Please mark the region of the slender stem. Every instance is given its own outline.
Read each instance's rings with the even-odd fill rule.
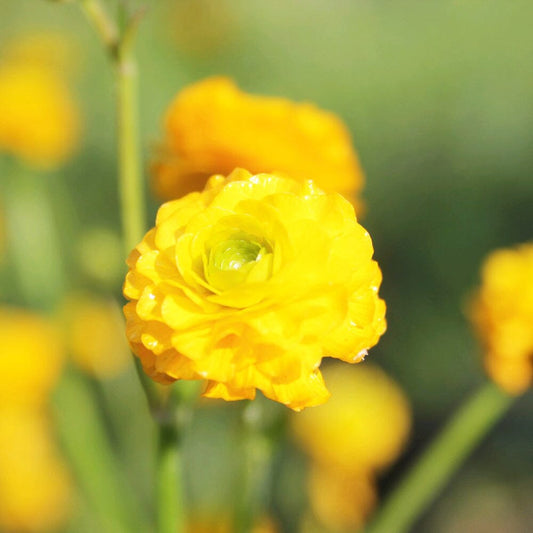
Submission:
[[[367,533],[401,533],[409,530],[419,516],[435,498],[446,483],[474,448],[511,406],[514,398],[506,394],[490,381],[479,388],[455,414],[403,480],[380,509],[376,517],[365,531]]]
[[[181,465],[180,456],[180,444],[178,432],[175,424],[160,422],[158,428],[157,479],[157,533],[184,533],[182,498],[182,489],[181,484],[182,474],[179,470]]]
[[[97,0],[83,0],[82,6],[98,31],[111,56],[116,75],[117,95],[119,191],[125,251],[127,255],[141,240],[145,231],[145,219],[144,186],[141,174],[137,88],[137,67],[133,51],[135,34],[143,12],[142,9],[129,18],[124,8],[120,11],[125,20],[120,34],[115,38],[111,30],[117,26],[111,22]],[[147,377],[136,360],[137,372],[158,428],[157,477],[157,498],[158,528],[160,533],[180,533],[184,532],[181,486],[180,457],[178,431],[169,400]],[[97,3],[99,9],[95,11],[86,9]],[[104,24],[99,19],[100,15],[107,19],[108,23]]]
[[[273,444],[266,428],[262,426],[264,415],[262,408],[262,402],[258,399],[245,405],[242,415],[242,435],[244,448],[243,457],[242,485],[240,489],[235,518],[235,533],[250,533],[253,529],[255,523],[264,510],[263,506],[266,502],[269,482],[270,466],[272,456]]]
[[[141,172],[138,123],[137,70],[133,49],[135,34],[142,11],[134,15],[126,26],[122,35],[120,35],[116,24],[104,9],[99,0],[80,0],[80,6],[99,35],[110,56],[115,70],[117,90],[117,111],[118,181],[121,209],[124,249],[126,256],[141,241],[145,230],[145,214],[144,189]],[[151,410],[158,407],[160,399],[157,389],[145,374],[137,357],[134,364]]]
[[[114,50],[118,42],[118,30],[116,25],[112,19],[108,17],[100,2],[97,0],[80,0],[80,6],[99,35],[106,48],[111,52]]]
[[[145,218],[144,189],[141,172],[138,123],[137,70],[132,48],[133,44],[132,29],[126,32],[128,38],[119,44],[114,62],[117,84],[117,92],[118,152],[119,158],[118,167],[122,225],[124,236],[123,240],[126,256],[141,240],[145,231]],[[154,385],[145,374],[137,358],[135,364],[138,376],[151,408],[157,406],[159,402],[159,396]]]
[[[117,58],[115,62],[117,85],[118,137],[119,167],[119,185],[121,205],[122,224],[124,233],[124,243],[127,255],[141,240],[145,231],[144,186],[140,169],[140,154],[138,124],[137,79],[137,69],[135,60],[130,46],[119,46]]]
[[[81,486],[97,515],[103,531],[110,532],[135,531],[149,531],[124,479],[121,475],[114,452],[111,447],[107,433],[95,405],[93,394],[84,377],[72,370],[64,375],[54,394],[55,415],[60,436],[68,457]]]

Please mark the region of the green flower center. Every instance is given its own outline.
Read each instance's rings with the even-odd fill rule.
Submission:
[[[242,239],[229,239],[219,243],[211,249],[210,253],[209,262],[213,267],[222,271],[236,271],[240,269],[248,263],[261,259],[261,253],[264,249],[261,245],[255,242]]]
[[[249,281],[264,281],[270,277],[272,265],[272,254],[269,245],[261,242],[257,237],[243,233],[220,241],[210,247],[204,259],[204,272],[206,280],[213,288],[221,291],[226,290]]]

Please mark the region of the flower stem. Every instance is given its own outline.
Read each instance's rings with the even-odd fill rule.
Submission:
[[[270,470],[273,451],[273,443],[268,430],[264,425],[264,414],[261,399],[257,399],[244,406],[242,417],[243,459],[242,485],[239,492],[235,516],[235,533],[251,533],[259,516],[263,513],[268,497],[268,491],[270,480]]]
[[[145,230],[145,212],[144,189],[141,171],[138,124],[137,69],[133,50],[135,33],[140,19],[139,12],[130,19],[121,35],[116,23],[108,14],[99,0],[81,0],[79,5],[98,34],[113,64],[116,76],[117,101],[118,184],[119,190],[124,249],[126,256],[141,241]],[[156,408],[160,402],[159,394],[155,386],[144,373],[138,360],[135,359],[136,370],[151,409]]]
[[[118,148],[118,178],[125,251],[127,255],[141,240],[145,231],[145,218],[144,185],[142,178],[140,160],[138,103],[137,92],[137,67],[134,54],[134,43],[137,28],[143,13],[142,9],[129,17],[123,5],[120,12],[124,21],[119,32],[115,23],[107,14],[98,0],[83,0],[80,5],[99,34],[111,58],[115,70],[117,90]],[[136,369],[158,429],[157,472],[157,498],[158,528],[160,533],[182,533],[184,529],[183,522],[180,461],[178,427],[168,402],[169,398],[146,376],[136,358]]]
[[[476,391],[457,412],[431,444],[419,460],[381,507],[377,515],[364,533],[401,533],[409,530],[419,516],[436,497],[449,479],[475,447],[512,405],[514,398],[506,394],[491,382],[487,382]]]
[[[178,432],[175,424],[171,423],[160,422],[158,428],[157,478],[157,529],[158,533],[184,533],[182,498],[182,488],[179,482],[182,478],[182,473],[178,471],[181,464],[180,457],[180,444]]]
[[[122,226],[124,233],[124,246],[127,254],[142,240],[145,230],[144,186],[140,169],[140,156],[138,125],[137,70],[135,59],[130,46],[119,45],[115,65],[117,85],[118,135],[119,170],[119,185],[121,205]]]

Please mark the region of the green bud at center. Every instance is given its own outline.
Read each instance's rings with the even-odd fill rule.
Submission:
[[[211,286],[218,290],[226,290],[241,284],[250,279],[254,281],[261,281],[270,277],[272,261],[272,254],[268,245],[257,241],[257,237],[243,233],[224,239],[214,244],[208,251],[204,261],[204,271],[206,279]]]
[[[211,249],[209,262],[212,267],[223,271],[238,270],[248,263],[259,260],[261,256],[262,246],[255,242],[243,239],[229,239],[219,243]]]

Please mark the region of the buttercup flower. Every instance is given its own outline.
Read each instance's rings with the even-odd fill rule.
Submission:
[[[360,362],[385,330],[385,304],[377,295],[381,279],[380,269],[372,258],[373,250],[370,236],[357,222],[351,204],[337,194],[325,194],[311,182],[302,183],[274,174],[253,175],[238,169],[227,178],[215,176],[210,179],[205,190],[165,204],[159,210],[155,226],[130,255],[124,293],[131,302],[126,305],[127,334],[133,350],[141,359],[146,373],[164,384],[179,379],[207,379],[205,396],[233,400],[254,398],[257,388],[270,398],[297,410],[324,402],[329,396],[319,369],[322,358],[328,356],[351,362]]]
[[[6,307],[2,307],[0,311],[0,344],[2,348],[0,352],[0,406],[8,406],[20,408],[32,408],[39,407],[45,404],[49,393],[59,377],[62,368],[63,358],[63,349],[59,334],[55,327],[44,318],[27,311]]]
[[[72,489],[69,475],[55,448],[48,419],[41,412],[8,410],[0,408],[0,487],[0,530],[10,532],[38,533],[57,530],[64,525],[71,509],[70,497]]]
[[[482,284],[470,306],[470,317],[484,346],[484,363],[489,376],[506,391],[512,394],[520,394],[530,386],[533,380],[533,242],[512,248],[497,250],[488,256],[482,268]]]
[[[192,85],[179,93],[166,113],[164,140],[153,166],[153,186],[156,194],[165,199],[174,199],[194,190],[201,190],[209,177],[214,174],[227,174],[237,167],[247,168],[253,173],[268,171],[283,172],[300,181],[311,179],[326,192],[337,192],[355,201],[363,185],[363,174],[348,132],[342,121],[332,113],[321,110],[311,104],[303,103],[298,104],[282,98],[249,95],[243,92],[228,78],[213,77]]]
[[[406,398],[399,386],[380,369],[368,363],[354,367],[343,368],[338,365],[327,366],[323,372],[332,393],[332,399],[325,405],[305,412],[291,419],[293,433],[299,444],[318,464],[347,473],[376,472],[388,466],[398,457],[406,442],[411,423],[410,409]]]
[[[79,119],[78,110],[63,79],[55,70],[38,65],[33,62],[6,62],[0,68],[0,142],[0,151],[5,151],[23,159],[32,165],[40,167],[52,167],[58,165],[70,155],[77,143],[79,134]]]

